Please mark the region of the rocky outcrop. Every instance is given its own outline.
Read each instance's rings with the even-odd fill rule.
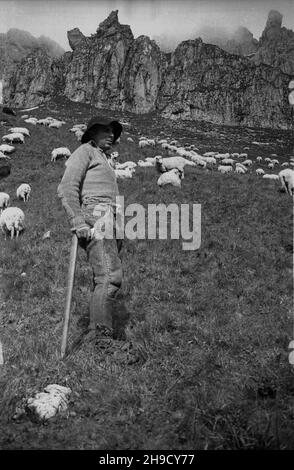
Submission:
[[[113,11],[108,18],[99,25],[96,34],[87,39],[88,48],[84,49],[84,43],[80,42],[73,50],[71,63],[66,78],[64,93],[68,98],[74,101],[82,101],[87,103],[91,103],[98,107],[104,108],[117,109],[121,109],[121,90],[123,86],[121,79],[128,52],[134,40],[132,32],[128,25],[121,25],[118,20],[118,11]]]
[[[15,68],[17,64],[21,62],[26,57],[37,49],[42,48],[51,58],[58,58],[64,53],[64,49],[59,46],[56,42],[44,36],[36,38],[29,33],[15,28],[9,30],[6,34],[0,34],[0,78],[2,78],[6,69]]]
[[[204,43],[200,38],[182,42],[173,53],[163,53],[155,42],[145,35],[135,39],[129,26],[120,24],[118,20],[118,12],[114,11],[99,26],[95,34],[87,38],[76,28],[67,34],[73,51],[65,54],[61,58],[53,60],[48,54],[42,55],[38,50],[20,63],[16,70],[6,74],[4,94],[5,102],[15,106],[34,105],[50,98],[52,94],[61,93],[73,101],[90,103],[96,107],[142,113],[158,110],[166,117],[173,119],[200,119],[225,124],[288,128],[293,127],[293,109],[288,98],[289,93],[288,86],[294,75],[283,73],[279,68],[261,64],[257,65],[241,55],[231,54],[216,46]],[[255,38],[244,28],[235,35],[235,42],[242,45],[243,53],[250,51]]]
[[[156,43],[146,36],[139,36],[133,43],[128,53],[124,69],[124,73],[122,79],[123,86],[121,96],[123,110],[132,111],[136,113],[146,113],[155,109],[159,88],[161,84],[161,77],[162,73],[161,66],[161,52]]]
[[[6,72],[4,76],[3,87],[3,101],[6,103],[13,103],[13,105],[17,107],[26,106],[34,106],[50,98],[54,92],[54,78],[51,70],[52,58],[45,52],[43,48],[39,48],[22,60],[19,66]]]
[[[166,118],[174,118],[205,120],[220,123],[253,126],[278,127],[288,128],[292,126],[293,118],[293,113],[288,103],[288,86],[290,79],[288,75],[282,73],[277,69],[264,65],[256,66],[247,59],[236,55],[232,55],[215,46],[203,43],[201,39],[182,42],[171,56],[171,62],[164,75],[158,98],[158,108]]]
[[[258,44],[258,49],[252,60],[257,65],[262,63],[277,67],[285,73],[292,75],[294,75],[294,32],[282,26],[282,15],[277,11],[273,10],[270,11],[266,25]]]
[[[79,29],[80,28],[75,28],[67,32],[67,35],[70,47],[74,50],[79,47],[87,47],[88,43],[87,39]]]

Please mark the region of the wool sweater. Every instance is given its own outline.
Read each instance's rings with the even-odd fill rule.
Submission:
[[[96,203],[104,202],[114,206],[119,193],[114,170],[109,165],[106,155],[100,148],[96,146],[95,141],[83,144],[74,151],[67,161],[65,172],[59,185],[57,191],[59,197],[61,198],[62,204],[67,214],[72,230],[85,224],[85,214],[89,208],[94,207]]]

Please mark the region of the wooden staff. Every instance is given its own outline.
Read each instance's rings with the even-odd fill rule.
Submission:
[[[77,255],[78,239],[75,232],[72,237],[70,257],[67,286],[66,302],[65,306],[63,330],[61,348],[61,358],[64,358],[66,350],[67,344],[68,329],[69,325],[70,313],[73,289],[75,272]]]

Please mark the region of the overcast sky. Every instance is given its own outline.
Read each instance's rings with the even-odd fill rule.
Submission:
[[[11,28],[19,28],[30,32],[35,36],[46,35],[58,42],[66,50],[70,49],[68,43],[66,31],[77,26],[87,36],[95,32],[100,22],[104,20],[112,10],[118,9],[119,23],[130,25],[135,37],[144,34],[150,36],[165,34],[169,36],[175,36],[182,40],[192,36],[197,38],[197,31],[205,27],[226,28],[229,32],[241,25],[247,27],[258,40],[265,25],[268,13],[273,8],[283,13],[283,26],[293,29],[294,21],[294,0],[141,0],[0,0],[0,32],[4,33]]]

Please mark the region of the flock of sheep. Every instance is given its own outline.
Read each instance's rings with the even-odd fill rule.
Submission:
[[[160,146],[163,152],[168,154],[164,156],[158,154],[153,157],[147,157],[143,160],[134,161],[118,162],[119,152],[113,152],[108,156],[108,160],[116,175],[117,179],[133,178],[137,167],[146,168],[155,168],[159,174],[157,182],[158,186],[172,185],[179,188],[184,177],[185,166],[201,168],[209,171],[216,169],[223,174],[228,174],[233,172],[245,175],[254,163],[261,164],[262,160],[271,171],[280,165],[278,159],[268,157],[263,160],[259,155],[256,159],[256,163],[249,159],[247,153],[221,153],[214,151],[207,152],[201,155],[195,145],[189,145],[181,146],[177,140],[171,140],[169,143],[167,138],[150,139],[145,137],[140,137],[138,145],[141,150],[147,147],[154,148]],[[19,207],[8,207],[10,202],[10,195],[4,192],[0,192],[0,227],[4,234],[10,233],[11,238],[18,237],[20,232],[24,227],[24,213]],[[261,167],[255,170],[256,175],[266,179],[279,180],[283,189],[292,197],[294,192],[294,171],[289,167],[294,167],[294,155],[289,161],[281,164],[284,168],[277,174],[267,173]],[[5,144],[0,145],[0,160],[9,161],[9,155],[16,148],[7,144],[24,143],[26,137],[30,137],[29,129],[22,127],[14,127],[9,129],[10,133],[1,137]],[[56,129],[60,128],[66,122],[49,117],[41,119],[25,115],[21,117],[29,124],[45,126]],[[72,152],[66,147],[60,147],[52,150],[51,155],[51,163],[60,158],[68,159]],[[30,195],[31,189],[29,184],[23,183],[16,190],[17,198],[27,202]],[[79,142],[86,128],[86,124],[75,124],[69,131],[75,134]],[[127,141],[135,144],[134,138],[128,136]],[[272,153],[272,157],[277,156]]]

